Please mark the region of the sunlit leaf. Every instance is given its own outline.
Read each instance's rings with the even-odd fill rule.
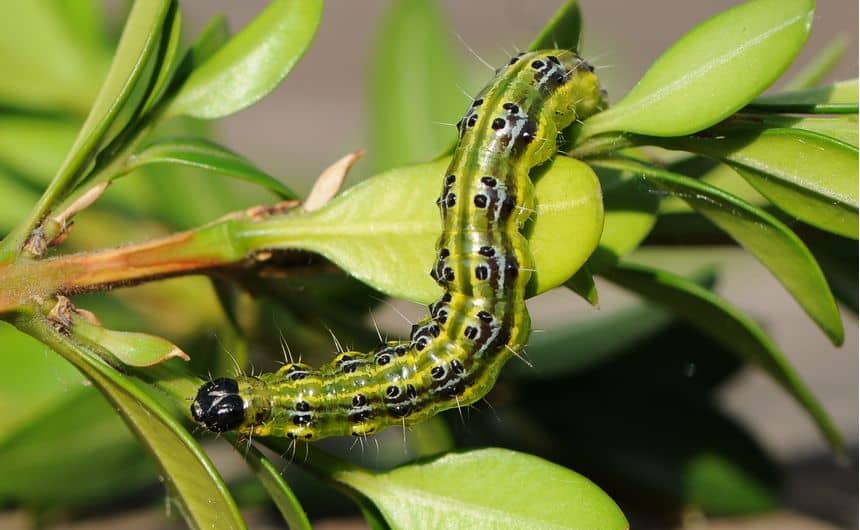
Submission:
[[[306,51],[316,32],[322,13],[322,0],[274,0],[252,21],[200,66],[196,67],[179,90],[166,112],[167,116],[186,115],[204,119],[220,118],[239,111],[254,103],[272,91],[292,69]]]
[[[408,465],[385,472],[374,473],[356,468],[342,470],[333,475],[334,479],[357,490],[372,500],[393,528],[422,529],[427,528],[476,529],[510,527],[525,529],[564,528],[590,530],[598,528],[605,530],[629,528],[622,512],[606,493],[586,478],[570,470],[533,456],[508,450],[490,448],[460,453],[453,453],[425,462]]]
[[[858,83],[856,79],[836,83],[832,85],[807,89],[762,96],[755,99],[746,107],[747,110],[765,112],[802,113],[820,114],[825,113],[840,113],[858,114]]]
[[[679,136],[702,130],[724,119],[745,105],[777,79],[791,63],[807,39],[814,14],[814,0],[752,0],[725,11],[700,24],[680,39],[656,61],[632,90],[614,106],[586,120],[581,135],[588,136],[610,131],[624,131],[659,136]]]
[[[736,133],[716,129],[712,134],[654,141],[657,145],[694,152],[722,160],[732,167],[763,195],[784,211],[821,229],[856,239],[858,235],[858,149],[819,134],[798,129],[778,128]]]
[[[306,249],[323,255],[360,280],[389,295],[422,303],[432,302],[442,294],[441,287],[428,275],[435,260],[435,247],[441,228],[438,208],[432,198],[437,196],[449,158],[429,163],[392,170],[376,176],[346,191],[315,212],[283,216],[249,226],[246,237],[249,243],[263,247]],[[602,227],[603,214],[599,183],[591,168],[579,161],[558,156],[545,171],[535,177],[537,211],[534,224],[526,232],[535,261],[536,272],[530,285],[531,294],[543,292],[564,282],[583,264],[596,246]]]
[[[286,199],[296,198],[295,194],[281,182],[256,167],[248,160],[222,146],[200,138],[175,138],[160,140],[148,146],[131,158],[126,168],[128,172],[150,165],[159,164],[179,164],[212,171],[255,184],[270,190]]]
[[[798,236],[777,219],[751,204],[704,183],[687,177],[632,161],[616,160],[597,161],[602,166],[639,173],[664,191],[678,196],[741,244],[769,269],[834,344],[841,344],[845,337],[840,315],[828,285],[816,261]]]

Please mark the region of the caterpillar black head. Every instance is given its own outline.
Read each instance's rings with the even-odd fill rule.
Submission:
[[[227,378],[217,378],[201,386],[191,406],[191,410],[193,418],[210,430],[216,432],[223,432],[233,430],[242,425],[246,416],[245,402],[238,392],[239,388],[236,380]]]

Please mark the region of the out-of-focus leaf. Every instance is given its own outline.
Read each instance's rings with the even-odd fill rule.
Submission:
[[[60,166],[67,151],[74,141],[80,124],[70,121],[34,116],[7,114],[0,114],[0,165],[13,169],[41,188],[45,186]]]
[[[256,167],[248,160],[222,146],[201,138],[176,138],[160,140],[148,146],[129,159],[126,169],[129,172],[147,165],[160,164],[181,164],[219,173],[258,185],[275,193],[285,199],[297,198],[295,194],[281,182]]]
[[[306,249],[323,255],[360,280],[389,295],[427,304],[438,298],[443,291],[428,274],[435,260],[435,247],[441,228],[438,209],[433,199],[438,195],[442,176],[449,162],[448,158],[425,164],[392,170],[376,176],[346,191],[319,210],[306,214],[297,213],[249,225],[243,238],[255,246],[277,248]],[[536,208],[535,220],[526,233],[535,262],[536,271],[529,285],[530,292],[536,294],[561,284],[578,270],[595,248],[602,228],[603,215],[599,183],[592,170],[583,162],[558,156],[541,174],[535,176]]]
[[[832,237],[818,237],[811,241],[810,246],[812,251],[821,264],[823,270],[838,300],[847,306],[856,315],[858,311],[858,275],[857,271],[858,255],[858,246],[856,242]]]
[[[0,499],[4,502],[21,503],[30,506],[56,509],[63,506],[93,505],[138,490],[146,485],[155,483],[156,471],[112,408],[95,389],[79,386],[68,388],[53,382],[62,395],[51,401],[51,405],[10,431],[5,430],[0,446],[0,467],[3,471],[3,479],[0,483]],[[16,366],[12,371],[19,379],[27,380],[29,375]],[[22,396],[15,396],[14,403],[21,404]]]
[[[4,234],[13,229],[20,221],[27,214],[38,199],[38,194],[33,190],[23,185],[12,176],[0,169],[0,235]]]
[[[821,269],[803,242],[784,224],[762,210],[718,189],[699,181],[667,171],[630,161],[617,159],[597,162],[597,165],[639,173],[662,189],[678,196],[741,244],[769,269],[834,344],[841,344],[844,339],[844,330],[839,312]]]
[[[189,525],[194,528],[206,528],[245,529],[242,518],[225,485],[209,459],[189,433],[156,402],[129,379],[109,366],[90,345],[64,335],[45,318],[37,314],[20,315],[15,324],[22,330],[40,339],[80,370],[110,402],[139,440],[155,459],[162,471],[168,488],[176,497]]]
[[[752,0],[725,11],[700,24],[680,39],[656,61],[632,90],[614,106],[586,120],[582,132],[583,137],[610,131],[624,131],[657,136],[679,136],[702,130],[724,119],[745,105],[777,79],[791,63],[807,39],[814,14],[814,0]]]
[[[738,134],[720,134],[661,140],[654,142],[663,147],[686,150],[722,160],[733,168],[763,195],[784,211],[821,229],[854,239],[858,238],[858,149],[819,134],[798,129],[778,128]]]
[[[308,48],[316,32],[322,13],[322,0],[274,0],[251,22],[203,63],[194,69],[181,87],[166,111],[166,116],[186,115],[204,119],[220,118],[239,111],[254,103],[272,91],[292,69]]]
[[[761,96],[753,100],[745,109],[752,111],[783,113],[798,113],[821,114],[831,113],[838,114],[846,113],[851,114],[858,114],[858,83],[856,79],[836,83],[832,85],[769,95]]]
[[[48,3],[56,10],[70,32],[74,34],[74,39],[79,46],[86,46],[88,52],[95,58],[104,57],[106,67],[109,60],[109,49],[107,35],[107,25],[105,9],[100,3],[93,0],[69,2],[65,0],[49,0]],[[41,0],[37,0],[31,3],[45,3]]]
[[[598,306],[599,302],[599,298],[597,289],[590,271],[587,265],[585,265],[575,273],[570,279],[565,282],[566,286],[585,300],[592,306]]]
[[[60,2],[48,0],[33,0],[24,2],[12,2],[4,5],[4,15],[0,21],[0,62],[3,66],[4,75],[0,76],[0,101],[9,106],[56,110],[60,109],[85,114],[99,88],[100,77],[106,64],[104,54],[95,55],[91,47],[79,40],[80,34],[76,29],[74,21],[65,19],[69,7]]]
[[[640,177],[628,172],[597,168],[602,191],[605,212],[603,229],[598,248],[588,260],[588,267],[593,274],[597,274],[633,250],[647,237],[654,225],[660,200],[658,195],[649,184]]]
[[[604,392],[587,384],[590,376],[559,381],[552,385],[537,383],[528,387],[529,400],[524,404],[524,411],[533,422],[530,430],[539,432],[541,440],[556,440],[551,456],[570,466],[580,468],[609,489],[623,492],[650,505],[674,506],[678,509],[694,507],[708,515],[742,515],[771,510],[778,504],[779,474],[774,462],[745,430],[715,408],[711,400],[675,393],[659,382],[650,385],[640,368],[637,379],[645,385],[635,387],[634,393],[626,392],[616,379],[600,378]],[[551,412],[557,405],[573,413],[562,417]],[[571,390],[588,385],[588,393]],[[658,348],[652,354],[664,353]]]
[[[373,53],[370,80],[371,87],[372,145],[373,166],[377,170],[385,170],[430,159],[449,146],[457,135],[453,125],[467,105],[457,87],[464,84],[457,57],[450,42],[451,32],[442,19],[437,4],[428,0],[411,0],[404,2],[392,2],[390,10],[378,31],[378,39]]]
[[[277,467],[255,447],[251,445],[246,447],[241,444],[237,446],[237,451],[241,453],[272,500],[291,530],[311,530],[311,525],[301,505],[290,487],[286,482]]]
[[[446,455],[435,459],[375,473],[357,468],[343,469],[335,473],[332,478],[355,489],[372,500],[392,527],[416,529],[429,528],[475,529],[509,527],[524,529],[535,528],[606,529],[627,529],[628,524],[622,512],[609,496],[586,478],[570,470],[534,456],[503,449],[490,448]]]
[[[639,304],[621,309],[605,308],[587,318],[563,325],[532,336],[529,341],[528,356],[533,367],[520,363],[513,364],[506,368],[506,373],[522,379],[556,379],[569,374],[581,372],[615,357],[665,328],[673,320],[673,316],[656,306]],[[715,268],[709,267],[691,272],[691,281],[709,287],[713,285],[716,275]]]
[[[577,0],[567,0],[556,12],[529,47],[529,50],[536,50],[556,48],[578,51],[580,49],[582,18],[579,5]]]
[[[788,362],[780,350],[751,319],[712,292],[688,280],[667,272],[640,265],[623,264],[603,273],[607,279],[644,297],[653,303],[665,307],[729,349],[743,355],[756,362],[798,402],[809,414],[834,450],[840,453],[844,450],[841,435],[829,416]]]
[[[813,87],[817,85],[841,60],[847,47],[847,39],[845,35],[836,35],[823,50],[819,51],[813,59],[785,85],[785,91],[798,90]]]
[[[32,212],[28,221],[23,223],[0,244],[0,262],[9,261],[18,253],[34,224],[40,221],[56,202],[64,198],[73,188],[92,159],[108,131],[123,126],[115,122],[124,108],[124,104],[138,87],[150,57],[157,48],[163,23],[173,4],[171,0],[139,0],[133,5],[111,66],[87,118],[65,160],[46,191]]]

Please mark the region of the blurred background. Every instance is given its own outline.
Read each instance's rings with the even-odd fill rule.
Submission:
[[[562,462],[593,479],[618,499],[634,528],[809,529],[857,528],[858,330],[856,313],[843,310],[847,338],[843,348],[834,348],[770,274],[756,261],[736,248],[713,247],[681,256],[671,265],[689,272],[710,264],[719,266],[716,290],[762,324],[836,421],[848,445],[848,459],[836,461],[804,412],[761,371],[732,363],[715,368],[721,382],[711,398],[722,420],[691,436],[686,451],[735,429],[754,440],[772,466],[757,476],[782,475],[775,509],[759,515],[738,510],[665,508],[663,499],[643,497],[647,483],[620,481],[612,465],[647,468],[649,455],[665,451],[714,411],[665,411],[648,422],[632,409],[615,415],[625,401],[599,397],[620,394],[631,403],[651,391],[650,382],[685,380],[695,386],[714,358],[698,354],[719,349],[686,327],[607,284],[599,283],[600,309],[592,308],[568,291],[553,291],[530,301],[535,328],[546,330],[605,322],[609,316],[625,315],[629,321],[648,322],[647,331],[630,342],[627,349],[580,379],[582,404],[591,400],[591,414],[615,418],[610,426],[590,418],[577,422],[578,407],[549,412],[564,416],[577,436],[558,438],[568,445],[547,451],[582,452],[583,456]],[[370,148],[368,159],[359,163],[347,181],[348,186],[375,172],[370,80],[380,45],[380,27],[394,1],[330,0],[317,37],[307,55],[274,93],[245,111],[210,125],[216,140],[242,154],[304,195],[323,168],[352,149]],[[612,102],[621,98],[660,53],[698,21],[737,3],[730,0],[630,2],[626,0],[581,0],[584,17],[584,55],[597,69]],[[450,29],[447,42],[460,57],[460,71],[450,74],[450,92],[456,96],[475,93],[491,75],[474,55],[496,66],[517,49],[526,47],[561,2],[554,0],[439,1],[439,14]],[[162,318],[156,323],[132,311],[125,313],[116,307],[151,304],[170,315],[189,307],[189,300],[176,302],[175,293],[188,292],[182,279],[163,289],[140,288],[114,302],[93,298],[92,303],[115,328],[146,328],[173,337],[193,337],[200,351],[211,351],[231,339],[218,330],[218,306],[204,309],[199,320]],[[46,510],[45,522],[56,528],[170,528],[157,488],[143,487],[141,500],[123,498],[115,514],[98,502],[57,511]],[[207,183],[191,179],[187,189],[197,202],[185,218],[169,218],[140,207],[134,231],[95,231],[70,242],[76,248],[90,248],[164,233],[170,227],[192,226],[228,212],[217,199],[207,206]],[[812,35],[797,64],[802,64],[838,34],[846,36],[848,53],[827,81],[857,78],[857,3],[849,0],[821,0],[818,7]],[[182,0],[185,34],[193,38],[218,11],[226,14],[233,30],[243,27],[267,2],[260,0]],[[457,445],[492,444],[500,422],[516,429],[521,417],[506,408],[506,396],[496,396],[497,412],[485,408],[471,412],[466,422],[447,421]],[[405,302],[380,305],[372,293],[360,292],[356,305],[374,306],[383,329],[393,335],[409,332],[398,311],[419,319],[424,309]],[[300,478],[299,497],[314,498],[307,505],[321,528],[363,528],[363,523],[353,512],[327,513],[320,507],[327,496]],[[602,467],[588,462],[589,448],[608,443],[635,431],[642,453]],[[16,497],[0,485],[1,528],[28,528],[34,520],[22,507],[34,504]],[[537,378],[512,391],[527,392],[536,405],[554,402],[553,394],[570,385]],[[229,480],[241,480],[242,466],[226,447],[212,447],[213,455]],[[388,465],[400,458],[388,454],[395,444],[387,440],[382,450],[355,455],[364,465]],[[107,2],[109,38],[115,40],[127,5],[123,2]],[[121,204],[123,195],[137,193],[130,178],[111,189],[108,204]],[[252,527],[278,527],[266,509],[258,507]],[[76,384],[66,369],[45,377],[52,386]],[[268,201],[267,197],[242,188],[243,206]],[[698,352],[666,351],[667,343],[696,345]],[[655,398],[656,407],[684,409],[685,403]],[[106,212],[88,212],[78,224],[96,223]],[[647,362],[660,352],[673,362]],[[0,150],[0,178],[9,169]],[[0,434],[0,465],[12,457],[2,455],[4,438]],[[500,433],[497,444],[518,445]],[[588,437],[595,430],[603,430],[608,438]],[[638,362],[649,364],[649,370],[637,370]],[[455,123],[456,114],[439,119]],[[194,309],[209,306],[195,299]],[[62,155],[63,136],[56,150]],[[3,76],[15,74],[4,67]],[[10,113],[8,102],[0,110]]]

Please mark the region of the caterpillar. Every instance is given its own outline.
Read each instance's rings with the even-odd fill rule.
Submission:
[[[409,340],[388,342],[371,352],[344,352],[316,370],[302,363],[290,363],[273,372],[254,377],[217,378],[201,386],[190,408],[194,419],[213,432],[237,430],[242,434],[308,440],[341,435],[365,436],[391,426],[418,423],[446,409],[468,405],[483,397],[493,386],[505,362],[524,348],[532,326],[525,304],[525,290],[534,264],[526,240],[520,231],[534,210],[533,185],[529,177],[530,169],[546,161],[557,152],[557,136],[565,127],[604,108],[603,94],[593,70],[579,55],[567,49],[520,53],[496,71],[496,77],[476,96],[458,125],[458,141],[437,202],[444,226],[437,244],[437,259],[430,274],[444,290],[444,296],[429,306],[430,315],[412,327]]]

